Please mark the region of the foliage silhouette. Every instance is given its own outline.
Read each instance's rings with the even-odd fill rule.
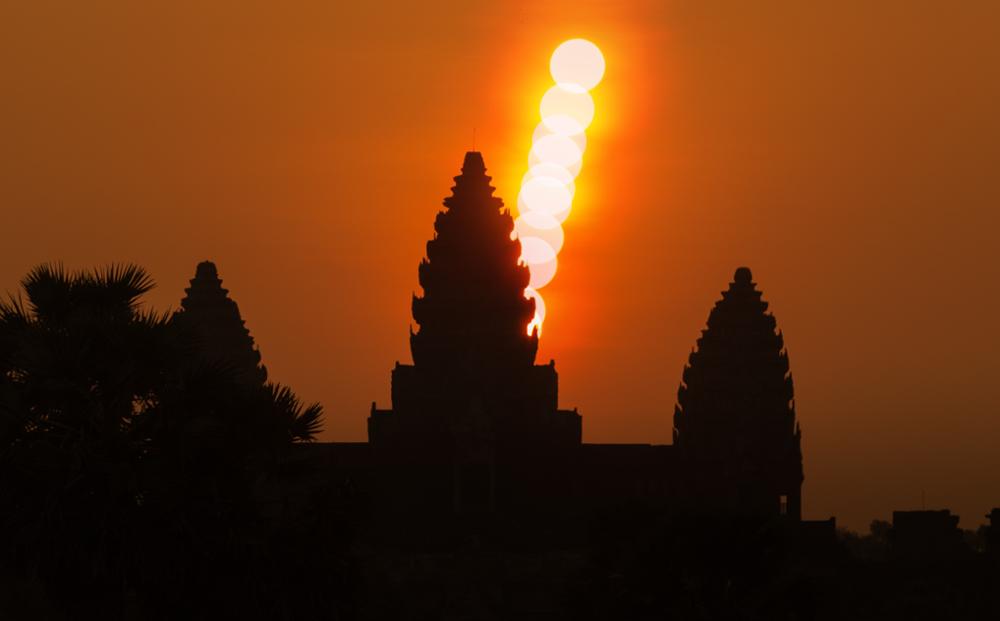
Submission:
[[[289,388],[273,384],[247,384],[225,361],[207,362],[198,356],[198,343],[187,327],[143,306],[141,298],[154,284],[143,268],[127,264],[72,274],[59,265],[43,265],[32,269],[21,282],[23,293],[0,304],[0,499],[0,565],[23,584],[36,585],[71,618],[136,616],[204,618],[237,612],[248,618],[269,618],[294,611],[308,615],[316,604],[326,617],[344,609],[344,575],[333,570],[347,539],[330,527],[338,521],[336,500],[308,498],[309,512],[268,511],[268,505],[287,503],[287,495],[261,493],[288,476],[292,443],[313,441],[321,426],[322,410],[318,404],[303,406]],[[293,582],[281,573],[289,562],[299,569]]]

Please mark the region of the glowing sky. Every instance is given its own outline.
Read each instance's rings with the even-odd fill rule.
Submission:
[[[600,45],[608,70],[592,92],[596,113],[586,132],[586,161],[575,179],[556,276],[543,290],[547,312],[539,359],[556,358],[562,407],[579,407],[587,442],[669,442],[672,409],[684,361],[737,265],[749,265],[784,333],[794,377],[805,459],[804,514],[857,528],[904,508],[949,507],[961,515],[964,528],[980,523],[1000,491],[1000,362],[1000,265],[995,250],[1000,221],[1000,114],[1000,3],[993,1],[672,1],[336,2],[34,0],[0,5],[0,223],[0,291],[13,289],[24,272],[41,261],[61,259],[71,268],[134,260],[148,268],[160,284],[149,298],[159,309],[177,305],[198,261],[213,259],[262,351],[270,375],[327,407],[327,439],[362,440],[371,401],[388,402],[392,362],[409,361],[410,300],[436,215],[475,136],[499,195],[515,214],[545,93],[553,84],[550,60],[558,43],[582,36]]]

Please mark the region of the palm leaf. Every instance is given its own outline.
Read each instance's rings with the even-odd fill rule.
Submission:
[[[277,384],[268,383],[267,388],[270,392],[270,396],[275,415],[283,424],[290,439],[295,442],[313,442],[322,429],[322,418],[323,414],[322,405],[315,403],[304,408],[298,398],[290,388]]]
[[[293,441],[304,442],[314,442],[323,428],[323,407],[318,403],[313,403],[299,412],[293,421],[290,430]]]
[[[43,320],[55,319],[66,316],[73,308],[73,282],[77,277],[69,274],[61,263],[45,263],[32,268],[22,280],[21,284],[28,298],[28,307],[34,315]]]
[[[107,267],[95,269],[91,274],[81,275],[80,282],[81,288],[87,291],[92,302],[106,309],[117,309],[134,311],[139,302],[140,297],[151,290],[155,285],[154,281],[144,268],[133,264],[113,264]]]

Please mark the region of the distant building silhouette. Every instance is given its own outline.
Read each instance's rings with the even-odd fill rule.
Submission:
[[[261,356],[241,316],[237,303],[228,296],[228,290],[223,288],[215,264],[209,261],[203,261],[197,265],[195,277],[190,280],[190,287],[185,289],[186,295],[181,302],[181,309],[174,313],[173,321],[189,330],[203,361],[207,363],[221,365],[233,371],[238,380],[250,384],[263,384],[267,377],[266,368],[260,363]]]
[[[558,407],[558,379],[554,364],[534,365],[539,338],[526,332],[534,313],[533,302],[522,295],[530,273],[519,261],[520,245],[510,238],[514,221],[493,192],[481,153],[468,152],[444,210],[435,219],[435,234],[417,271],[424,295],[414,296],[412,310],[418,329],[410,337],[413,365],[397,363],[392,372],[391,408],[381,410],[373,402],[368,422],[369,443],[337,443],[304,448],[336,472],[345,472],[372,500],[375,514],[389,517],[406,510],[411,524],[419,512],[502,512],[507,516],[564,514],[633,499],[651,501],[680,513],[707,513],[758,518],[780,517],[799,522],[801,509],[802,458],[788,362],[781,336],[747,269],[742,267],[714,310],[684,373],[675,414],[675,445],[582,444],[581,415]],[[834,520],[815,524],[813,539],[833,540]]]
[[[892,527],[889,533],[890,554],[893,559],[903,561],[931,561],[959,559],[969,551],[963,540],[962,531],[958,526],[960,518],[956,515],[952,515],[949,510],[919,510],[917,511],[894,511]]]
[[[987,555],[996,561],[1000,561],[1000,508],[993,508],[990,513],[986,516],[990,522],[986,531],[986,536],[985,547]]]
[[[684,370],[674,415],[674,444],[687,469],[696,477],[691,488],[700,506],[725,512],[767,515],[786,514],[796,519],[801,517],[802,455],[800,445],[801,435],[795,417],[793,385],[782,335],[776,328],[776,321],[753,283],[750,268],[742,267],[735,271],[734,280],[713,309]]]

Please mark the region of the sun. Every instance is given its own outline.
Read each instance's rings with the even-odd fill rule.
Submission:
[[[545,302],[538,290],[550,283],[558,269],[558,255],[564,243],[562,224],[570,215],[575,189],[575,178],[580,172],[587,144],[585,132],[595,116],[595,105],[589,91],[601,83],[606,69],[605,60],[598,46],[588,40],[576,38],[563,42],[553,52],[549,65],[554,84],[544,93],[539,106],[540,120],[534,132],[528,157],[529,169],[524,176],[517,202],[519,213],[512,236],[520,240],[522,250],[521,261],[529,266],[531,278],[524,297],[535,300],[536,314],[527,327],[528,334],[540,334],[545,315]]]
[[[602,80],[605,69],[605,60],[598,46],[587,40],[578,38],[565,41],[553,52],[550,62],[550,71],[555,82],[566,90],[584,93],[595,87]]]

